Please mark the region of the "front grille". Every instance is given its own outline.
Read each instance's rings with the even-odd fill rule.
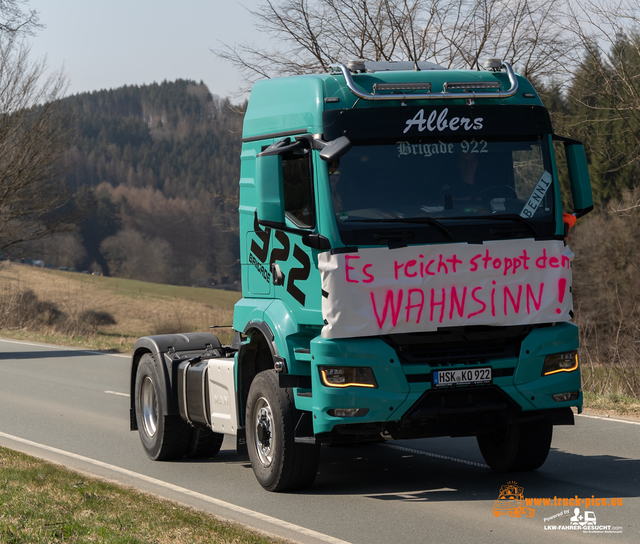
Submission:
[[[516,420],[521,412],[519,406],[499,388],[494,386],[470,387],[441,390],[427,390],[399,422],[388,423],[387,433],[395,439],[406,438],[448,436],[469,436],[492,431]]]
[[[492,412],[516,412],[521,409],[510,397],[499,388],[494,386],[474,386],[457,388],[428,390],[421,397],[402,418],[406,420],[433,418],[454,414],[467,415],[475,413]]]
[[[523,340],[535,326],[526,326],[500,327],[462,327],[447,329],[441,329],[435,332],[423,333],[411,333],[387,335],[380,338],[394,349],[403,365],[426,364],[434,368],[440,368],[463,364],[470,365],[482,364],[491,359],[501,359],[519,356],[520,348]]]

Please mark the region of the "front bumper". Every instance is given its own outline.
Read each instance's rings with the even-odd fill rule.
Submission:
[[[422,351],[432,355],[422,356],[419,349],[410,354],[405,347],[379,338],[333,339],[316,338],[311,343],[311,389],[296,389],[295,402],[299,409],[312,412],[314,434],[319,435],[335,434],[386,435],[395,438],[411,438],[429,436],[458,436],[478,434],[509,422],[545,418],[556,424],[571,424],[573,420],[570,407],[582,408],[580,371],[564,372],[545,377],[541,377],[545,356],[578,348],[578,328],[567,322],[552,326],[526,328],[519,337],[494,330],[469,330],[466,335],[467,345],[459,337],[458,330],[446,337],[454,341],[429,344]],[[351,387],[341,388],[327,387],[320,382],[319,366],[351,366],[372,368],[378,388]],[[455,386],[445,389],[433,387],[431,382],[432,370],[444,369],[471,368],[480,366],[492,368],[493,380],[491,386]],[[578,399],[565,402],[554,402],[552,394],[580,391]],[[357,417],[335,417],[335,409],[360,409]],[[485,345],[495,349],[492,333],[497,338],[508,338],[502,351],[494,349],[484,350]],[[430,335],[429,342],[438,336]]]

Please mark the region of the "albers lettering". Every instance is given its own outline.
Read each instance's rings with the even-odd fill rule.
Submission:
[[[424,109],[420,109],[414,117],[406,121],[406,127],[403,132],[405,134],[415,125],[420,133],[426,130],[430,132],[442,132],[446,130],[455,131],[461,129],[464,131],[481,130],[483,127],[483,118],[480,117],[473,119],[465,117],[456,117],[448,118],[449,108],[444,108],[439,114],[434,108],[425,119]]]

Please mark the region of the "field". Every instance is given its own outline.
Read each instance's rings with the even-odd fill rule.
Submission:
[[[210,325],[221,326],[232,324],[233,306],[241,296],[239,292],[158,284],[39,268],[26,265],[3,262],[0,266],[0,334],[5,337],[124,352],[131,352],[136,339],[141,336],[174,332],[208,331]],[[229,342],[232,337],[231,327],[215,330],[223,342]]]

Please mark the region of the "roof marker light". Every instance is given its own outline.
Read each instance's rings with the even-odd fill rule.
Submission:
[[[472,81],[474,82],[445,82],[442,89],[446,92],[450,90],[475,90],[500,89],[500,82],[496,81],[492,82]]]

